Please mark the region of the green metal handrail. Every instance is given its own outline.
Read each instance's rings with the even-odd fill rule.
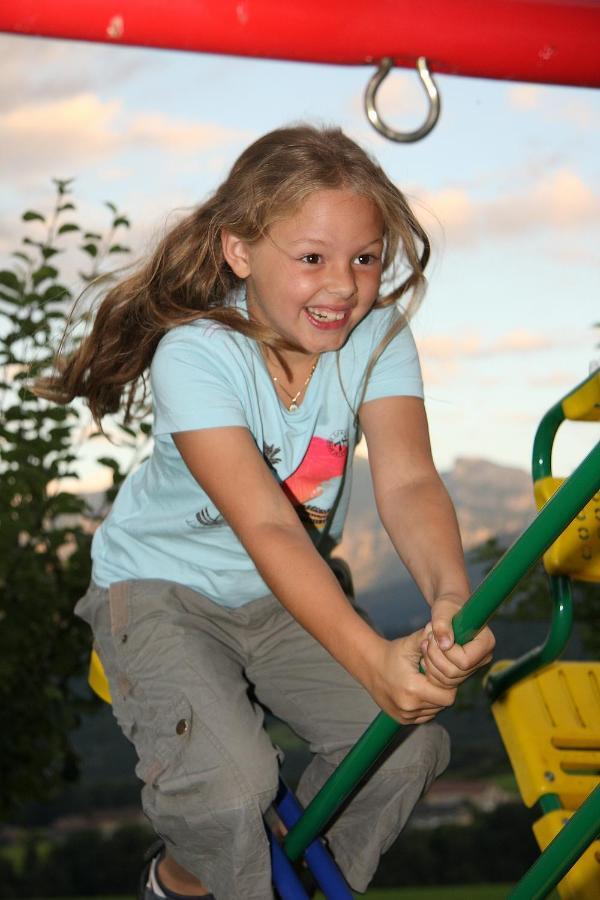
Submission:
[[[541,900],[547,896],[575,863],[595,838],[600,837],[600,786],[599,784],[577,811],[564,826],[509,895],[509,900]]]
[[[530,650],[501,670],[489,674],[485,683],[485,689],[492,703],[511,687],[519,681],[557,659],[566,647],[571,634],[573,619],[573,606],[571,580],[565,576],[548,575],[549,593],[553,603],[549,632],[544,643]],[[571,396],[577,393],[590,381],[597,377],[597,373],[593,372],[546,412],[539,424],[534,438],[532,456],[532,477],[534,484],[543,478],[552,477],[552,453],[555,436],[560,426],[565,420],[564,403]]]
[[[519,681],[557,659],[565,648],[571,633],[573,621],[573,608],[571,587],[569,578],[562,576],[549,576],[551,596],[554,602],[549,632],[544,643],[533,648],[501,670],[489,673],[485,681],[485,690],[491,702],[495,702],[502,694]]]
[[[600,488],[600,441],[586,458],[546,504],[531,524],[493,568],[462,609],[452,621],[456,642],[462,645],[474,637],[535,562],[558,537]],[[323,832],[340,807],[363,779],[377,759],[403,727],[382,711],[348,754],[321,790],[308,806],[300,820],[288,834],[284,843],[285,852],[290,859],[296,860],[317,835]]]

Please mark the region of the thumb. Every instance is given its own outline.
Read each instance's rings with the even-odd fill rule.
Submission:
[[[440,604],[434,604],[432,608],[431,624],[435,640],[440,649],[447,650],[453,646],[454,642],[454,635],[452,625],[452,617],[450,609],[444,609],[444,605]],[[451,607],[453,613],[456,611],[454,607]]]
[[[419,629],[419,630],[404,637],[405,645],[407,652],[412,656],[420,660],[422,656],[421,646],[425,638],[426,638],[425,629]]]

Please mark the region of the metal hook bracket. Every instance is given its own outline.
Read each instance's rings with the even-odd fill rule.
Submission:
[[[365,109],[367,117],[375,129],[385,137],[393,141],[405,143],[415,142],[425,137],[433,129],[440,115],[441,103],[439,92],[431,74],[425,57],[418,57],[416,66],[419,77],[429,99],[429,109],[427,117],[422,126],[411,132],[403,132],[392,129],[382,121],[376,105],[376,95],[379,87],[388,74],[393,65],[393,58],[387,57],[381,60],[378,70],[370,79],[365,92]]]

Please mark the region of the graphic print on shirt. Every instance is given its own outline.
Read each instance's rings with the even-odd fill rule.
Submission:
[[[332,491],[327,491],[327,482],[343,477],[348,451],[348,436],[345,430],[337,430],[328,439],[313,437],[299,466],[281,485],[286,495],[290,499],[302,521],[320,530],[324,528],[337,494],[337,486]],[[192,528],[216,527],[226,525],[225,519],[214,506],[205,506],[185,523]],[[281,449],[272,444],[263,443],[263,458],[276,475],[276,465],[281,462]],[[318,506],[309,502],[323,496],[323,506]]]
[[[207,527],[217,527],[226,525],[225,519],[219,512],[216,507],[211,508],[208,504],[194,514],[193,518],[186,519],[186,524],[190,527],[195,529]]]
[[[337,496],[338,486],[328,491],[327,482],[343,477],[348,451],[348,436],[346,431],[336,431],[329,439],[314,436],[311,440],[304,457],[298,468],[283,482],[282,488],[295,507],[301,519],[319,530],[324,528]],[[322,497],[323,506],[317,506],[309,501]]]

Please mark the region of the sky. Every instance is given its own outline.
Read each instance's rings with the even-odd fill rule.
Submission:
[[[600,92],[595,90],[438,76],[443,111],[434,132],[416,144],[389,143],[372,129],[363,111],[362,98],[372,68],[281,62],[1,35],[2,83],[0,90],[0,264],[5,266],[25,231],[19,217],[25,209],[49,210],[53,201],[52,177],[73,177],[79,218],[90,231],[108,224],[107,199],[130,217],[133,229],[127,240],[137,254],[147,250],[175,210],[195,205],[217,187],[240,152],[259,135],[292,121],[337,124],[375,156],[406,195],[433,239],[428,293],[412,324],[423,364],[427,408],[436,463],[444,472],[460,457],[482,457],[501,464],[528,469],[535,427],[546,410],[586,376],[600,356],[600,270]],[[380,90],[380,109],[388,123],[404,130],[416,127],[425,117],[425,98],[414,72],[396,69]],[[566,476],[599,438],[597,425],[567,423],[557,435],[554,472]],[[98,447],[83,447],[82,484],[99,486],[102,473],[90,462]],[[69,286],[78,291],[75,273]]]

